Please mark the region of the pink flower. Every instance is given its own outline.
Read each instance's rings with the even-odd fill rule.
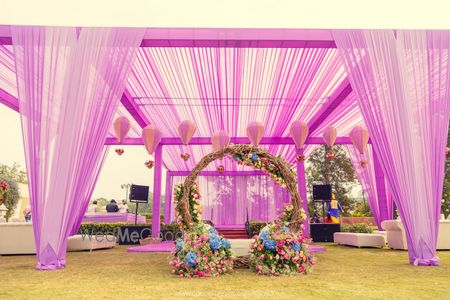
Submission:
[[[262,269],[260,265],[256,265],[256,269],[257,271],[261,271],[261,269]]]
[[[260,260],[264,260],[264,255],[263,253],[260,257]]]

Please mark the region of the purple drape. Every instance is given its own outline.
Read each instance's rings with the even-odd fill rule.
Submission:
[[[104,146],[103,150],[100,157],[99,164],[97,164],[94,170],[94,180],[87,183],[88,187],[86,189],[87,193],[84,197],[82,205],[78,216],[75,216],[75,221],[69,236],[76,235],[79,229],[85,214],[88,207],[94,190],[99,177],[101,173],[102,168],[107,156],[109,150],[109,146]]]
[[[363,156],[355,149],[353,145],[346,145],[347,151],[349,154],[353,167],[354,168],[358,179],[368,200],[368,202],[375,220],[380,231],[381,229],[381,222],[385,220],[393,218],[393,200],[388,191],[385,185],[377,184],[373,152],[372,146],[367,144],[367,149]],[[361,160],[367,161],[367,165],[364,169],[361,165]],[[380,205],[380,201],[385,201],[387,205]],[[380,190],[384,187],[384,191]],[[385,180],[383,177],[381,180]]]
[[[198,183],[202,197],[201,202],[203,219],[208,220],[212,220],[215,225],[236,225],[241,226],[246,223],[248,211],[249,220],[258,221],[270,221],[274,220],[278,212],[283,208],[286,203],[290,203],[290,198],[288,190],[283,188],[264,175],[258,175],[254,176],[199,176]],[[185,177],[179,176],[173,176],[172,181],[174,186],[184,181]],[[174,213],[175,205],[173,202],[170,221],[174,220]]]
[[[65,267],[65,259],[67,240],[79,215],[84,213],[86,200],[100,168],[103,146],[127,78],[136,51],[142,39],[144,30],[127,29],[87,28],[82,29],[78,37],[75,28],[11,26],[17,73],[20,110],[28,176],[38,269],[57,269]]]
[[[410,262],[416,265],[439,265],[436,250],[440,204],[442,193],[450,101],[449,97],[450,79],[450,65],[448,61],[450,45],[450,32],[444,31],[341,30],[333,31],[336,44],[343,59],[350,82],[358,98],[359,105],[372,140],[375,151],[379,157],[383,171],[389,183],[406,232]]]

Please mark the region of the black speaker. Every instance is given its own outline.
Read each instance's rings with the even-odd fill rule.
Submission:
[[[149,186],[144,186],[131,184],[130,195],[130,202],[147,203],[148,203],[149,191]]]
[[[313,200],[331,200],[332,191],[331,186],[332,185],[313,185]]]
[[[314,224],[310,224],[310,231],[311,237],[314,242],[334,242],[334,232],[340,232],[340,224],[338,223],[318,223]]]

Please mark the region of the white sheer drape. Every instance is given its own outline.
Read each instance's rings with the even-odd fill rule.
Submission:
[[[258,221],[270,221],[274,220],[279,210],[283,208],[286,203],[290,203],[290,197],[288,191],[281,187],[265,175],[258,176],[200,176],[198,179],[198,184],[202,198],[201,202],[203,219],[210,220],[216,225],[242,225],[246,223],[248,213],[249,220]],[[184,181],[185,177],[179,176],[174,176],[172,181],[174,186]],[[174,210],[176,205],[172,203],[171,217],[170,220],[173,221],[175,215]]]

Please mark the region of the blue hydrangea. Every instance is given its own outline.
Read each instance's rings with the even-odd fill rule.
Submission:
[[[300,244],[296,243],[293,243],[292,246],[292,248],[295,252],[299,252],[301,248]]]
[[[220,249],[222,245],[221,238],[219,236],[215,235],[214,235],[210,237],[210,242],[209,240],[210,246],[210,247],[213,251],[218,250]]]
[[[208,228],[208,233],[211,235],[218,235],[218,231],[214,228],[210,228],[209,230]]]
[[[266,240],[264,240],[263,245],[264,243],[264,248],[266,248],[268,250],[275,252],[276,250],[276,242],[274,240],[268,239]]]
[[[262,241],[269,239],[270,233],[268,231],[264,231],[260,233],[260,240],[264,240]]]
[[[196,264],[196,260],[197,256],[196,253],[195,253],[191,251],[185,256],[184,261],[190,268],[193,268]]]
[[[176,242],[176,246],[178,251],[181,251],[183,247],[183,241],[180,239],[179,238]]]
[[[251,159],[253,162],[258,160],[259,156],[254,152],[253,151]]]
[[[282,228],[283,231],[289,232],[290,229],[288,228],[290,227],[284,226]]]
[[[222,245],[225,249],[229,249],[231,248],[231,244],[229,240],[223,239],[222,240]]]

